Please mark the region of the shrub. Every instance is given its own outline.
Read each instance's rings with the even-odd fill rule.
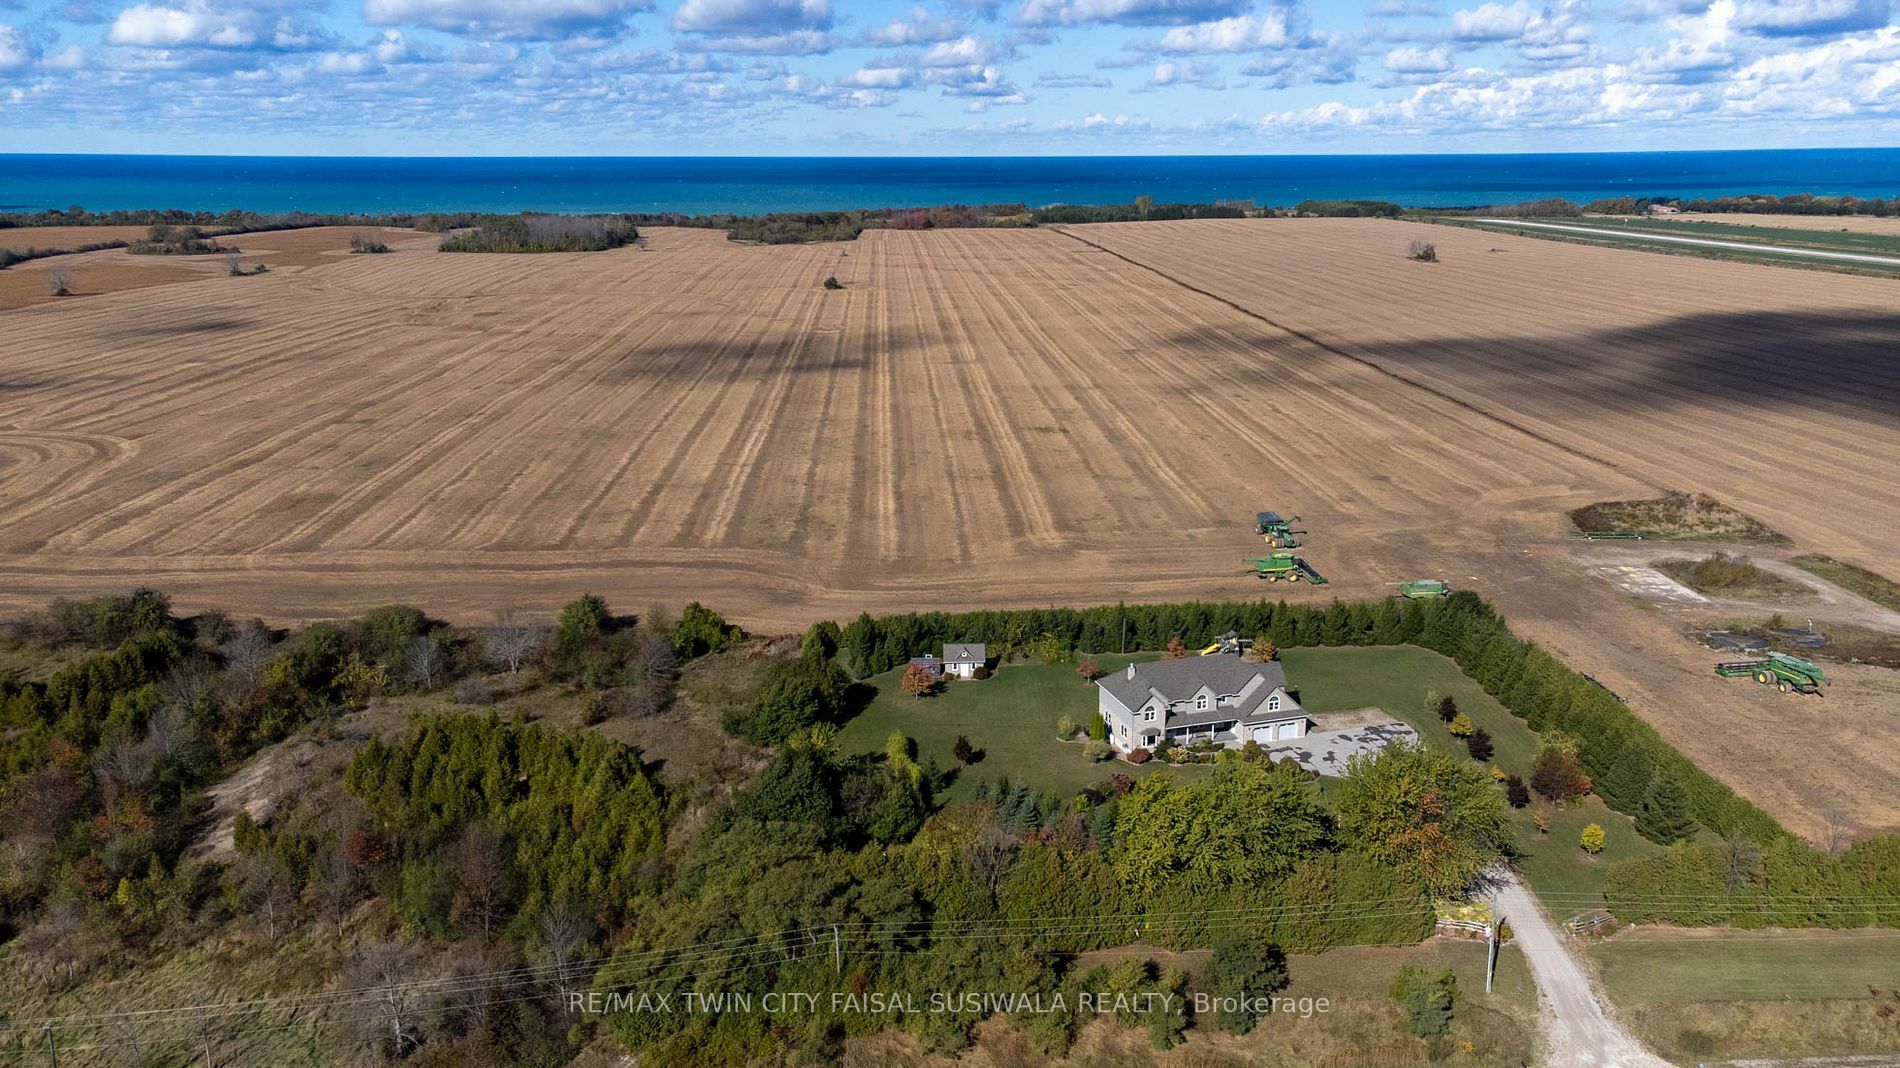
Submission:
[[[1606,844],[1606,834],[1604,830],[1599,824],[1592,822],[1584,827],[1580,833],[1579,842],[1582,849],[1588,853],[1594,855],[1600,853]]]
[[[1466,741],[1468,751],[1472,759],[1481,762],[1490,760],[1494,751],[1493,743],[1489,734],[1481,727],[1472,732]]]
[[[1515,775],[1509,775],[1506,781],[1506,796],[1508,801],[1513,808],[1522,808],[1530,803],[1530,792],[1522,777]]]
[[[970,764],[975,754],[974,748],[966,736],[958,735],[955,740],[952,750],[954,758],[961,764]]]
[[[1473,734],[1474,728],[1472,723],[1468,716],[1461,712],[1452,719],[1447,726],[1449,733],[1456,737],[1467,738]]]
[[[833,663],[802,658],[776,664],[770,671],[753,704],[748,708],[728,710],[722,718],[723,729],[759,744],[775,744],[810,725],[838,720],[843,710],[848,679]]]
[[[841,290],[843,287],[842,283],[834,276],[829,276],[824,280],[823,287],[827,290]]]
[[[1262,940],[1256,931],[1231,930],[1218,938],[1213,947],[1210,976],[1213,995],[1223,1000],[1214,1018],[1214,1026],[1233,1034],[1246,1034],[1252,1030],[1258,1018],[1258,1012],[1228,1010],[1226,1004],[1258,1005],[1260,1000],[1285,988],[1288,982],[1285,954],[1279,948]]]
[[[1415,239],[1409,243],[1407,255],[1412,260],[1422,262],[1436,262],[1438,258],[1434,243]]]
[[[380,254],[389,252],[389,248],[385,243],[375,236],[362,233],[353,233],[349,240],[349,251],[353,254]]]
[[[1086,758],[1093,762],[1100,762],[1109,759],[1113,754],[1113,749],[1105,740],[1091,739],[1086,745],[1084,751]]]
[[[1073,719],[1067,715],[1061,715],[1056,722],[1056,731],[1059,738],[1064,741],[1072,740],[1078,728]]]
[[[1098,713],[1091,715],[1089,726],[1089,736],[1092,741],[1106,741],[1108,734],[1108,726],[1105,719]]]
[[[1389,989],[1390,996],[1404,1008],[1408,1030],[1416,1037],[1432,1037],[1445,1035],[1449,1031],[1457,994],[1456,977],[1449,969],[1433,972],[1415,965],[1405,965],[1399,969]]]
[[[64,297],[73,295],[71,271],[64,267],[56,266],[48,269],[45,273],[44,283],[48,295],[55,297]]]
[[[1148,762],[1152,757],[1151,752],[1147,749],[1138,747],[1128,752],[1125,757],[1128,763],[1138,765]]]
[[[1170,638],[1162,655],[1162,659],[1167,660],[1184,659],[1192,655],[1182,641],[1181,637],[1177,635]]]
[[[972,672],[972,678],[979,681],[990,679],[993,675],[992,669],[986,664],[982,665],[978,665]]]
[[[1450,724],[1459,714],[1459,710],[1455,699],[1448,694],[1438,700],[1435,710],[1442,723]]]

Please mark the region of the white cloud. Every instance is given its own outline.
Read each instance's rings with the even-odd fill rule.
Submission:
[[[1511,41],[1522,36],[1537,14],[1522,0],[1517,0],[1509,6],[1494,2],[1485,4],[1475,9],[1458,10],[1452,14],[1451,36],[1457,40],[1477,43]]]
[[[895,65],[865,67],[846,75],[839,80],[840,85],[865,88],[892,89],[906,88],[916,83],[918,75],[914,67]]]
[[[1175,54],[1236,53],[1285,47],[1295,41],[1288,29],[1287,13],[1281,8],[1260,16],[1238,16],[1171,29],[1150,48],[1154,51]]]
[[[961,23],[953,19],[935,19],[924,7],[911,7],[905,18],[896,19],[867,33],[864,40],[870,44],[891,47],[903,47],[941,42],[961,36],[963,29]]]
[[[249,48],[260,43],[260,31],[255,19],[247,13],[217,12],[199,4],[184,8],[141,3],[120,12],[106,35],[106,43],[150,48],[210,47],[215,48]]]
[[[838,46],[838,39],[826,31],[814,29],[802,29],[770,34],[710,34],[682,41],[680,46],[691,49],[742,54],[778,56],[794,56],[824,54]]]
[[[1765,36],[1802,36],[1839,34],[1885,27],[1891,18],[1890,0],[1745,0],[1737,7],[1736,26]]]
[[[34,60],[35,54],[25,35],[19,28],[9,24],[0,23],[0,73],[24,68]]]
[[[1197,59],[1181,63],[1167,61],[1157,64],[1148,82],[1149,86],[1160,87],[1189,85],[1212,89],[1224,88],[1225,84],[1218,66],[1210,61]]]
[[[1018,24],[1029,26],[1080,26],[1101,23],[1127,25],[1182,25],[1241,14],[1252,6],[1249,0],[1026,0],[1014,19]]]
[[[620,26],[630,14],[653,9],[651,0],[364,0],[363,20],[375,26],[418,25],[455,34],[506,39],[554,39],[589,31],[612,30]]]
[[[1111,80],[1100,75],[1064,74],[1053,71],[1047,71],[1037,76],[1034,85],[1039,88],[1062,89],[1102,89],[1111,88],[1113,84]]]
[[[1383,61],[1384,69],[1394,74],[1410,75],[1443,73],[1453,68],[1449,49],[1443,46],[1430,48],[1415,47],[1395,49],[1387,53]]]
[[[955,40],[941,42],[926,51],[919,59],[920,64],[927,67],[940,67],[982,65],[991,63],[997,58],[999,50],[994,42],[985,37],[966,35]]]
[[[678,31],[750,37],[762,37],[802,30],[824,30],[830,27],[832,19],[827,0],[685,0],[672,17],[672,28]]]

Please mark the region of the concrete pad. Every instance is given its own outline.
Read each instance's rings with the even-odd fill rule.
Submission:
[[[1344,775],[1348,761],[1354,756],[1378,752],[1395,740],[1418,741],[1417,732],[1407,724],[1397,721],[1339,730],[1313,732],[1295,741],[1263,747],[1264,752],[1277,761],[1291,756],[1303,767],[1322,775],[1339,776]]]

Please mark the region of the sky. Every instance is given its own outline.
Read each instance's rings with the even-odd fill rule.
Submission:
[[[1900,31],[1888,0],[1526,0],[1455,3],[1444,0],[927,0],[269,0],[0,0],[0,151],[378,155],[933,155],[1577,151],[1900,145]]]

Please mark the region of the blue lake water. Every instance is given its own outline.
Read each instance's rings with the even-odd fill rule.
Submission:
[[[341,212],[486,211],[766,212],[975,203],[1124,203],[1143,193],[1163,202],[1244,199],[1282,207],[1309,198],[1372,198],[1414,206],[1473,206],[1558,196],[1580,201],[1609,196],[1817,193],[1870,198],[1900,196],[1900,148],[1572,154],[897,158],[884,157],[766,158],[698,157],[533,158],[0,155],[0,211],[56,207]]]

